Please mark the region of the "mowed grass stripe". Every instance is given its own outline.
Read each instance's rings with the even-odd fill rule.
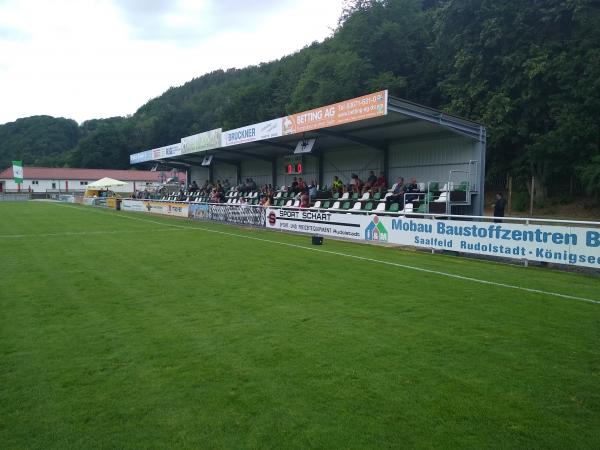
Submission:
[[[554,300],[540,301],[540,294],[522,293],[509,297],[506,289],[422,274],[335,256],[212,233],[184,232],[148,238],[155,224],[133,224],[109,213],[110,221],[62,208],[38,210],[40,222],[21,221],[16,207],[10,220],[24,233],[38,232],[55,214],[70,219],[75,227],[99,224],[115,229],[140,229],[140,233],[2,242],[3,261],[10,262],[2,273],[0,333],[1,370],[0,417],[2,447],[341,447],[593,447],[597,446],[599,353],[599,316],[595,305]],[[433,261],[445,265],[457,259],[328,241],[326,248],[396,260]],[[483,266],[500,276],[522,269],[473,261],[475,268]],[[596,281],[588,277],[555,273],[571,283]],[[308,238],[271,233],[277,240],[304,243]],[[0,204],[0,229],[6,226],[4,213]],[[545,272],[526,270],[531,277]],[[248,235],[265,236],[249,230]]]
[[[272,244],[278,244],[295,247],[305,250],[334,254],[341,257],[349,257],[372,263],[392,265],[401,269],[425,272],[427,277],[444,276],[511,289],[523,290],[548,296],[554,296],[596,304],[600,304],[598,295],[599,281],[598,277],[581,276],[576,287],[569,286],[568,277],[573,275],[551,270],[535,268],[528,269],[535,272],[537,269],[536,277],[532,278],[532,272],[519,267],[512,271],[507,263],[481,262],[460,258],[418,254],[412,251],[395,252],[405,256],[404,261],[393,261],[376,259],[363,251],[363,254],[344,252],[343,247],[336,250],[328,250],[318,247],[306,245],[306,235],[295,236],[284,234],[285,240],[277,239],[272,231],[260,230],[240,230],[230,226],[207,224],[198,225],[177,219],[149,218],[134,213],[117,215],[118,217],[143,223],[162,225],[181,230],[195,229],[238,238],[253,239]],[[344,241],[345,250],[363,247],[375,253],[372,245],[357,244]],[[111,211],[77,208],[82,211],[103,214],[115,214]],[[511,278],[515,278],[519,281],[513,284],[503,273],[507,274]],[[437,265],[431,266],[428,261],[434,260],[438,257]],[[578,290],[585,290],[586,294],[578,295]],[[440,260],[446,263],[444,267],[440,267]],[[62,207],[75,208],[69,205],[57,205]],[[564,288],[565,284],[569,287],[567,292]],[[499,265],[503,270],[495,270]],[[389,250],[384,256],[390,256]],[[335,241],[330,245],[336,246]],[[406,259],[408,253],[410,260]],[[493,279],[499,275],[499,279]]]

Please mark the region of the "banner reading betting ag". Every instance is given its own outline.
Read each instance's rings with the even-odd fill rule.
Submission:
[[[288,116],[283,119],[283,134],[286,135],[300,133],[317,129],[335,126],[356,121],[363,120],[385,115],[387,114],[387,108],[388,90],[378,92],[338,103],[295,114]]]

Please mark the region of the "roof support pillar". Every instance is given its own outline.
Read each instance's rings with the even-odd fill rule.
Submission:
[[[318,178],[317,182],[321,189],[323,188],[324,184],[324,153],[320,150],[317,155],[318,161]]]
[[[272,174],[272,184],[274,188],[277,186],[277,159],[273,159],[271,162]]]
[[[390,185],[391,181],[389,175],[390,175],[389,166],[389,147],[387,144],[383,150],[383,171],[385,178]]]

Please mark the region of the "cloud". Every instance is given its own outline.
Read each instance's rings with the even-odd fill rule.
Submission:
[[[293,3],[293,0],[260,0],[256,1],[240,0],[181,0],[177,1],[155,0],[146,1],[142,0],[115,1],[115,5],[121,13],[123,18],[131,27],[134,35],[137,39],[146,40],[170,41],[176,44],[187,46],[192,45],[210,36],[229,31],[248,31],[256,28],[265,17],[277,14]]]
[[[4,25],[0,25],[0,41],[24,41],[28,39],[30,35],[24,31]]]
[[[21,117],[43,114],[73,118],[80,122],[88,119],[130,114],[150,99],[159,95],[170,87],[179,85],[216,69],[239,68],[272,60],[294,52],[316,40],[321,40],[330,34],[341,11],[342,0],[264,0],[260,1],[236,0],[172,0],[54,0],[50,2],[35,0],[0,0],[0,113],[0,124]]]

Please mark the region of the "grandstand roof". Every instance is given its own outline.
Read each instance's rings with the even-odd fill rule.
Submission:
[[[159,171],[124,170],[102,169],[63,168],[32,167],[24,166],[24,179],[30,179],[53,180],[97,180],[106,177],[114,178],[125,181],[138,181],[159,182],[164,178]],[[13,175],[12,166],[0,172],[0,179],[12,179]],[[185,174],[179,173],[179,180],[185,180]]]
[[[171,165],[194,166],[201,165],[205,156],[213,155],[216,161],[230,162],[251,159],[261,159],[270,160],[275,157],[292,153],[299,139],[317,138],[316,149],[320,151],[342,147],[352,143],[375,149],[384,149],[391,142],[402,140],[413,140],[428,136],[447,134],[458,134],[481,144],[485,149],[486,129],[482,124],[445,113],[440,111],[387,95],[387,91],[381,91],[386,93],[387,105],[385,114],[330,126],[319,126],[303,132],[290,133],[267,139],[260,139],[235,145],[222,145],[209,150],[163,157],[155,159],[149,158],[146,162],[161,162]],[[324,109],[339,105],[345,102],[320,108]],[[296,116],[310,113],[311,112],[297,113]],[[361,98],[346,100],[352,102]],[[224,135],[233,130],[223,131]],[[273,120],[286,120],[284,118]]]

